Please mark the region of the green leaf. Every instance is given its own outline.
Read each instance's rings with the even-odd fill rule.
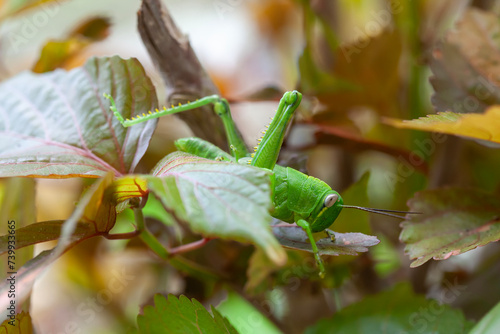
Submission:
[[[500,332],[500,302],[495,307],[488,312],[473,328],[468,334],[495,334]]]
[[[265,333],[267,334],[282,333],[269,319],[256,309],[253,305],[240,295],[232,291],[228,293],[227,299],[222,302],[216,309],[233,324],[240,334]]]
[[[422,215],[413,215],[411,219],[403,222],[400,240],[406,244],[405,250],[409,255],[411,259],[417,259],[410,265],[414,267],[419,266],[431,259],[442,260],[500,239],[500,197],[477,189],[459,188],[444,188],[419,192],[407,203],[411,211],[422,212]]]
[[[0,177],[18,176],[63,178],[79,176],[84,177],[100,177],[110,171],[118,176],[132,172],[146,150],[156,125],[156,120],[143,123],[125,129],[109,109],[109,102],[103,97],[103,93],[108,93],[114,96],[118,108],[127,117],[155,108],[157,104],[155,89],[139,62],[135,59],[124,60],[116,56],[109,58],[90,58],[84,66],[68,72],[62,70],[41,74],[24,72],[0,85]]]
[[[168,295],[168,299],[158,293],[154,297],[155,307],[147,305],[144,309],[143,315],[139,315],[137,321],[140,333],[148,334],[165,333],[175,334],[204,333],[208,334],[229,333],[238,333],[228,321],[228,320],[221,316],[219,312],[212,307],[213,317],[200,303],[194,299],[190,300],[186,297],[181,295],[179,299],[172,295]]]
[[[268,212],[271,205],[269,172],[259,168],[227,162],[209,160],[180,152],[174,152],[159,162],[152,173],[155,177],[148,177],[148,185],[150,189],[161,201],[167,211],[174,213],[176,217],[186,222],[192,230],[205,236],[253,243],[262,248],[270,258],[278,265],[283,264],[286,260],[286,254],[272,234],[270,227],[271,217]]]
[[[391,290],[368,297],[358,303],[350,305],[331,317],[320,321],[306,330],[306,334],[323,333],[368,333],[372,334],[401,333],[411,334],[415,333],[452,334],[467,333],[471,325],[465,318],[461,311],[453,309],[447,305],[440,305],[436,300],[428,300],[422,296],[415,295],[408,284],[398,284]]]

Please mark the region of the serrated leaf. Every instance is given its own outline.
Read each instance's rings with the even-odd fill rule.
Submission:
[[[63,178],[79,176],[84,177],[100,177],[110,171],[118,176],[132,172],[147,148],[150,139],[156,125],[156,120],[143,123],[125,129],[109,109],[109,103],[101,94],[108,93],[114,96],[118,108],[126,118],[155,108],[157,103],[155,89],[139,62],[135,59],[124,60],[116,56],[109,58],[90,58],[84,66],[68,72],[62,70],[41,74],[25,72],[0,84],[0,177],[19,176]]]
[[[495,334],[500,332],[500,303],[499,303],[485,315],[472,329],[468,334]]]
[[[167,211],[174,213],[176,217],[186,222],[194,232],[200,233],[206,237],[214,237],[252,243],[262,248],[271,259],[277,264],[283,264],[286,260],[286,254],[272,234],[270,227],[271,217],[268,212],[271,205],[269,172],[249,166],[226,162],[208,160],[181,152],[174,152],[159,162],[152,173],[155,177],[148,177],[148,185],[150,189],[161,201]]]
[[[175,334],[204,333],[208,334],[229,333],[238,333],[228,321],[226,318],[222,317],[218,311],[212,307],[213,316],[195,299],[190,300],[186,297],[181,295],[179,299],[173,295],[169,295],[168,299],[157,293],[154,297],[155,306],[145,306],[143,314],[138,316],[137,321],[140,333],[149,334],[155,334],[168,333]]]
[[[409,284],[398,284],[391,290],[367,297],[360,302],[349,306],[336,313],[332,317],[321,320],[316,324],[308,328],[305,333],[309,334],[320,333],[368,333],[373,334],[400,333],[411,334],[415,333],[452,334],[466,334],[471,325],[465,318],[461,311],[453,309],[447,305],[440,305],[436,300],[428,300],[424,297],[414,294]]]
[[[438,111],[453,111],[459,113],[482,112],[489,106],[500,103],[500,88],[498,83],[499,71],[498,64],[500,60],[499,52],[500,46],[500,25],[498,16],[491,12],[484,11],[477,8],[467,8],[464,12],[463,16],[453,29],[448,32],[444,40],[438,44],[429,63],[434,76],[430,80],[435,92],[431,100]]]
[[[490,142],[500,144],[500,106],[494,106],[487,109],[484,114],[459,114],[452,112],[441,112],[437,114],[424,117],[408,121],[404,120],[386,119],[385,122],[398,128],[404,128],[418,130],[437,132]]]
[[[3,321],[3,322],[0,326],[0,334],[31,334],[34,332],[31,317],[29,313],[21,312],[22,313],[15,314],[14,318],[9,318]]]
[[[407,202],[411,211],[422,212],[422,215],[414,215],[411,220],[407,220],[402,223],[402,231],[399,239],[406,244],[405,250],[412,259],[417,259],[410,265],[414,267],[419,266],[431,259],[440,260],[446,259],[451,256],[460,254],[500,239],[500,197],[480,190],[463,188],[442,188],[444,189],[427,190],[416,193],[414,197]]]

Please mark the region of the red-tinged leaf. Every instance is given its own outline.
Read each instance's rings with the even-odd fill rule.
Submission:
[[[147,188],[147,182],[143,176],[135,175],[129,175],[115,179],[112,185],[107,189],[106,194],[111,194],[113,203],[117,204],[133,198],[141,197],[145,197],[150,192]]]
[[[118,176],[132,172],[147,148],[157,120],[150,121],[127,128],[123,127],[109,109],[109,102],[103,96],[103,92],[113,95],[119,109],[126,118],[156,108],[157,103],[155,89],[138,61],[134,59],[124,60],[116,56],[109,58],[92,58],[82,67],[68,72],[59,70],[41,75],[25,72],[5,82],[0,85],[0,177],[19,176],[61,178],[78,176],[85,177],[100,177],[110,171]]]
[[[222,161],[214,161],[194,156],[181,152],[175,152],[162,159],[151,173],[157,177],[148,177],[148,187],[161,201],[166,210],[174,213],[176,217],[186,222],[193,231],[208,237],[214,237],[252,243],[262,248],[275,264],[283,264],[286,260],[286,254],[272,234],[270,227],[271,217],[268,212],[271,205],[269,173],[264,170],[250,166]]]
[[[408,203],[410,211],[423,212],[419,215],[412,215],[412,219],[403,222],[400,240],[406,244],[405,250],[414,261],[410,266],[414,267],[419,266],[431,259],[442,260],[465,252],[498,240],[500,239],[500,197],[480,190],[461,188],[445,188],[443,189],[427,190],[419,192]]]
[[[449,31],[444,40],[438,44],[433,53],[430,64],[431,69],[434,75],[430,80],[435,92],[432,101],[438,111],[452,111],[460,113],[483,112],[489,105],[500,104],[500,84],[499,80],[500,72],[498,65],[500,61],[499,45],[500,22],[498,16],[492,12],[483,11],[477,8],[468,8],[461,19],[453,29]]]

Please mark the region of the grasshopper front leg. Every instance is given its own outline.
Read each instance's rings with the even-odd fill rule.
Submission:
[[[311,244],[314,256],[317,264],[319,268],[319,276],[324,279],[325,274],[325,270],[323,262],[319,254],[319,252],[315,239],[314,239],[310,225],[308,222],[302,219],[298,219],[297,221],[297,225],[301,227],[306,233],[308,237]]]
[[[285,93],[281,99],[275,115],[264,135],[259,141],[255,151],[252,155],[251,165],[262,168],[273,170],[278,158],[287,128],[291,121],[294,113],[301,101],[302,95],[296,91],[291,91]]]

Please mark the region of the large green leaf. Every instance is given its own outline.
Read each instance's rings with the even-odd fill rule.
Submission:
[[[470,332],[469,334],[495,334],[500,332],[500,303],[499,303],[483,317]]]
[[[438,260],[446,259],[453,255],[457,255],[500,239],[500,197],[480,190],[461,188],[445,188],[443,189],[427,190],[419,192],[407,203],[411,211],[422,212],[422,215],[414,215],[411,220],[407,220],[402,223],[403,230],[400,235],[400,240],[406,244],[405,250],[409,255],[411,259],[417,259],[410,265],[414,267],[419,266],[432,258]]]
[[[368,333],[372,334],[401,333],[411,334],[416,333],[453,334],[466,333],[471,325],[460,311],[453,309],[447,305],[440,305],[436,300],[428,300],[422,296],[415,295],[409,285],[405,284],[397,285],[391,290],[369,297],[358,303],[350,305],[331,317],[320,321],[315,325],[306,330],[306,334],[323,333]]]
[[[214,161],[194,156],[181,152],[174,152],[159,162],[152,173],[155,177],[148,177],[148,185],[151,191],[161,200],[167,211],[174,213],[177,218],[187,222],[194,232],[200,233],[206,237],[215,237],[253,243],[261,247],[276,264],[283,264],[286,260],[286,254],[272,234],[270,227],[271,217],[268,212],[271,205],[269,172],[254,167],[221,161]]]
[[[238,333],[234,328],[216,309],[212,307],[213,317],[200,303],[194,299],[190,300],[186,297],[181,295],[179,299],[172,295],[168,295],[168,300],[163,296],[159,294],[154,296],[155,306],[146,306],[142,315],[139,315],[137,321],[140,333],[149,334],[159,334],[163,333],[178,334],[202,333],[211,334],[225,333],[234,334]]]
[[[109,109],[109,102],[103,97],[103,93],[108,93],[114,96],[118,108],[126,118],[156,108],[157,102],[155,89],[139,62],[135,59],[124,60],[116,56],[109,58],[91,58],[84,66],[70,71],[58,70],[44,74],[22,73],[0,85],[0,177],[14,176],[47,177],[59,178],[79,176],[86,177],[99,177],[111,170],[116,176],[132,172],[147,148],[151,136],[156,124],[156,120],[147,122],[128,128],[124,128]]]

